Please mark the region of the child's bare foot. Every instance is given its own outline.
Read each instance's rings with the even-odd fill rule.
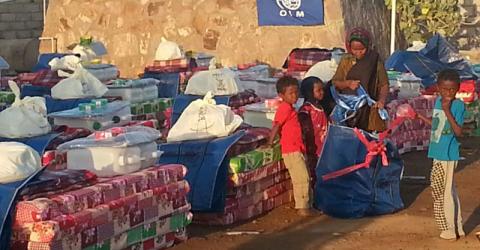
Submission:
[[[308,217],[321,215],[322,214],[321,211],[320,211],[313,209],[309,208],[311,209],[298,209],[297,211],[298,215]]]

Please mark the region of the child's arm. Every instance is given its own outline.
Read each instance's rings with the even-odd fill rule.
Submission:
[[[451,99],[443,98],[442,99],[442,108],[448,121],[450,124],[454,132],[455,136],[460,137],[462,136],[462,128],[457,122],[451,111],[451,107],[452,101]]]
[[[267,141],[267,146],[269,146],[273,145],[274,140],[278,133],[280,128],[280,125],[276,124],[272,127],[268,140]]]

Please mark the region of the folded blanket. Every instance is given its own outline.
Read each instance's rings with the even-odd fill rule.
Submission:
[[[269,200],[267,199],[273,198],[293,188],[291,181],[289,179],[273,185],[259,192],[253,194],[249,196],[245,196],[240,198],[227,198],[225,204],[225,211],[226,213],[234,211],[239,208],[245,208],[253,205],[259,202]]]
[[[242,186],[236,187],[232,187],[227,189],[227,199],[232,198],[238,198],[250,196],[260,192],[278,183],[288,180],[290,176],[287,170],[283,170],[283,171],[270,175],[255,182],[249,183]]]
[[[260,202],[254,205],[249,206],[245,208],[239,208],[227,213],[215,213],[195,214],[194,219],[194,223],[208,225],[229,225],[238,222],[248,220],[272,210],[284,204],[291,202],[293,199],[293,192],[290,190],[275,197]]]
[[[281,161],[282,157],[279,143],[270,148],[258,148],[249,152],[230,158],[229,169],[229,173],[240,173],[249,171],[257,169],[277,161]]]
[[[229,157],[237,156],[241,154],[246,153],[255,149],[265,144],[266,143],[270,133],[270,129],[261,127],[254,127],[242,125],[238,130],[242,130],[246,133],[232,146],[228,152]]]
[[[90,230],[95,230],[99,228],[110,227],[114,229],[103,234],[103,240],[125,232],[139,225],[152,222],[179,212],[187,212],[191,209],[186,199],[186,194],[188,191],[188,184],[178,182],[178,185],[170,184],[170,190],[161,190],[158,188],[141,193],[119,199],[106,204],[101,205],[91,209],[86,209],[78,213],[67,215],[61,215],[49,220],[37,222],[18,224],[14,226],[13,240],[25,240],[35,242],[53,242],[76,235],[80,235]],[[179,188],[175,191],[173,188]]]
[[[21,191],[20,195],[22,200],[29,200],[38,197],[52,195],[65,192],[67,190],[77,189],[82,187],[89,186],[95,183],[97,179],[96,175],[86,170],[78,170],[64,169],[66,170],[56,171],[46,170],[34,181],[30,183]]]
[[[283,161],[279,161],[270,165],[251,171],[248,172],[231,174],[228,178],[227,185],[230,187],[236,187],[244,185],[250,183],[255,182],[261,179],[279,172],[286,169],[285,165],[284,165]]]
[[[107,232],[108,227],[91,230],[86,230],[82,233],[78,235],[72,235],[53,242],[16,241],[12,243],[12,249],[26,249],[30,250],[45,249],[49,250],[52,249],[70,250],[79,249],[137,249],[136,246],[144,246],[140,249],[162,249],[187,239],[186,231],[185,227],[191,223],[192,215],[188,212],[183,212],[173,216],[137,226],[129,229],[125,232],[105,239],[103,232]]]
[[[41,198],[28,201],[20,201],[17,205],[15,219],[15,224],[20,224],[30,222],[36,222],[48,220],[57,216],[77,213],[85,209],[92,208],[115,200],[151,189],[163,186],[183,180],[186,173],[186,168],[181,165],[176,165],[172,164],[146,169],[132,174],[106,179],[100,179],[101,183],[91,186],[46,198]]]

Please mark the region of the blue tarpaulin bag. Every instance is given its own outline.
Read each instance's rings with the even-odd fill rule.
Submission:
[[[185,177],[189,184],[191,189],[188,195],[188,199],[192,207],[192,211],[201,212],[223,212],[225,207],[225,203],[228,169],[230,160],[227,153],[231,146],[237,142],[244,135],[244,131],[239,131],[229,136],[213,139],[206,139],[167,143],[159,145],[159,150],[164,151],[160,160],[160,164],[181,164],[187,167],[188,171]]]
[[[317,182],[315,188],[315,206],[330,216],[342,218],[358,218],[366,216],[381,215],[396,212],[404,207],[400,194],[400,181],[403,170],[403,162],[394,144],[387,140],[380,141],[373,135],[363,131],[342,126],[330,125],[328,131],[324,146],[316,168]]]
[[[9,245],[12,232],[13,223],[14,209],[16,205],[17,196],[21,193],[22,189],[26,187],[30,183],[35,181],[37,177],[41,175],[41,174],[45,168],[42,168],[34,174],[25,180],[9,183],[4,184],[0,184],[0,250],[6,250],[10,249]]]
[[[337,125],[346,125],[347,120],[354,118],[356,114],[360,109],[366,105],[371,106],[376,103],[375,100],[372,99],[361,85],[356,89],[356,95],[339,94],[336,89],[334,85],[331,85],[330,90],[332,98],[335,100],[336,105],[330,115],[332,122]],[[384,109],[379,109],[378,111],[380,116],[382,120],[388,120],[388,112]]]
[[[397,51],[391,55],[385,63],[385,68],[388,70],[393,70],[401,72],[410,72],[422,79],[422,83],[426,88],[436,83],[437,74],[444,69],[456,69],[462,80],[473,79],[477,79],[477,77],[469,63],[459,55],[457,49],[452,45],[448,43],[445,38],[437,34],[428,40],[426,46],[418,52],[414,51]]]
[[[158,97],[161,98],[173,98],[177,96],[179,92],[180,86],[180,73],[178,72],[169,72],[171,73],[164,72],[166,73],[145,72],[142,78],[142,79],[151,78],[156,79],[160,81],[157,86],[158,88]]]

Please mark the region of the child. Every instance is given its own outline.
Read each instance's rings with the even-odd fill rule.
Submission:
[[[299,120],[301,125],[303,136],[303,140],[306,147],[307,167],[308,165],[311,178],[312,188],[315,182],[315,170],[318,159],[320,155],[327,130],[328,124],[328,120],[323,108],[320,103],[324,96],[323,83],[319,78],[311,76],[304,79],[301,84],[301,93],[305,100],[299,111]]]
[[[437,225],[441,231],[440,238],[448,240],[456,240],[458,236],[462,237],[466,235],[463,230],[461,213],[459,199],[453,181],[453,175],[459,159],[459,144],[457,140],[462,134],[462,128],[464,117],[465,106],[461,100],[455,99],[456,94],[459,89],[460,79],[458,73],[454,70],[444,70],[439,73],[437,83],[440,96],[436,99],[431,122],[421,115],[416,116],[432,126],[428,157],[433,159],[433,166],[431,174],[431,185],[434,204],[434,214]]]
[[[282,100],[277,110],[274,118],[273,125],[268,144],[271,145],[277,134],[280,133],[280,142],[283,158],[292,180],[295,204],[295,207],[300,215],[305,216],[313,215],[315,213],[311,208],[311,200],[310,177],[306,165],[304,156],[305,148],[302,139],[302,134],[300,125],[297,114],[293,106],[297,102],[298,96],[298,81],[294,78],[287,76],[279,79],[276,84],[277,93]]]

